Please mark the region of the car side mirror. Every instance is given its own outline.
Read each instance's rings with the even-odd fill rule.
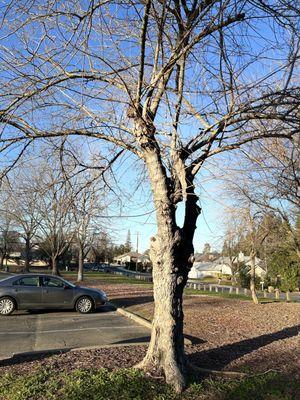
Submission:
[[[64,290],[70,289],[70,286],[66,285],[64,285],[63,289],[64,287]]]

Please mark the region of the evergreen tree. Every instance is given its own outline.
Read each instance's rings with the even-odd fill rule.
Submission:
[[[124,245],[124,253],[129,252],[132,250],[131,235],[131,233],[129,229],[128,231],[126,241]]]

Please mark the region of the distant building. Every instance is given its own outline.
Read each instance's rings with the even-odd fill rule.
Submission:
[[[210,254],[211,252],[211,247],[209,243],[205,243],[204,246],[203,250],[203,254]]]
[[[121,265],[126,265],[130,263],[137,263],[139,258],[141,258],[143,255],[139,253],[135,252],[127,252],[127,253],[114,257],[113,261],[118,264]]]
[[[232,266],[236,269],[238,263],[242,266],[251,267],[251,260],[250,256],[245,256],[244,253],[240,252],[238,256],[231,259],[231,261],[229,257],[225,257],[221,256],[214,262],[218,267],[221,271],[222,274],[227,275],[233,275]],[[266,272],[262,265],[262,260],[257,257],[255,259],[255,274],[259,277],[264,277],[266,274]]]
[[[221,256],[212,262],[208,261],[203,261],[203,255],[198,255],[198,257],[195,257],[195,261],[189,273],[188,277],[191,279],[199,279],[207,277],[217,277],[221,275],[226,275],[233,276],[232,266],[236,268],[238,263],[240,263],[240,267],[245,266],[249,268],[251,265],[251,259],[249,256],[245,256],[241,251],[237,257],[233,257],[231,261],[229,257]],[[255,272],[256,276],[262,278],[266,275],[266,271],[262,266],[262,261],[256,257],[255,260]]]
[[[195,262],[207,262],[214,261],[218,258],[220,257],[220,253],[213,251],[214,252],[206,253],[196,253],[194,254]]]
[[[147,272],[151,271],[152,267],[152,264],[150,258],[148,254],[141,254],[137,252],[129,252],[124,254],[114,257],[113,261],[118,265],[122,265],[128,267],[128,268],[133,267],[138,270]]]
[[[220,266],[215,264],[214,262],[195,262],[192,267],[189,273],[188,278],[193,279],[199,279],[207,277],[217,277],[221,272]]]

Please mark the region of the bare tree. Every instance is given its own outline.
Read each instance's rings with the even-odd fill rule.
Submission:
[[[12,242],[12,238],[10,233],[11,231],[12,221],[11,217],[9,213],[5,213],[4,209],[0,214],[0,222],[1,226],[0,231],[0,268],[3,269],[4,263],[4,259],[7,258],[12,248],[13,243]]]
[[[142,162],[148,172],[156,213],[158,233],[152,238],[150,254],[153,264],[155,309],[150,346],[140,368],[154,368],[164,371],[167,381],[179,391],[184,387],[187,365],[184,353],[182,295],[193,260],[193,239],[200,210],[195,185],[195,177],[211,157],[238,148],[242,145],[264,137],[279,137],[290,139],[299,129],[299,86],[296,79],[296,61],[299,53],[298,26],[299,9],[292,2],[242,1],[181,1],[147,0],[143,2],[96,2],[66,1],[60,4],[50,1],[41,2],[33,0],[29,3],[15,2],[2,7],[2,39],[1,56],[2,70],[10,72],[1,77],[1,100],[0,121],[2,128],[0,141],[3,173],[8,173],[36,139],[61,137],[85,138],[91,146],[98,139],[112,160],[116,160],[121,152],[130,152]],[[181,227],[176,220],[176,207],[182,201],[185,205],[185,218]],[[256,120],[272,122],[273,128],[262,133],[256,130]]]
[[[36,235],[39,241],[39,246],[49,257],[51,264],[53,274],[59,274],[57,262],[59,257],[68,249],[75,235],[74,224],[72,218],[71,208],[73,204],[73,194],[70,190],[69,186],[65,180],[65,176],[62,172],[60,165],[55,158],[51,160],[51,165],[47,162],[41,163],[37,169],[35,179],[32,183],[31,187],[38,195],[39,200],[37,206],[39,223]]]
[[[228,257],[229,264],[232,274],[232,282],[237,285],[237,276],[240,271],[242,266],[240,261],[239,254],[241,250],[240,245],[244,232],[243,226],[241,226],[234,216],[231,216],[226,223],[227,229],[225,234],[223,247],[222,251],[222,255]]]
[[[77,281],[83,281],[83,269],[84,259],[90,250],[94,240],[95,233],[99,234],[100,228],[99,217],[104,208],[104,204],[103,200],[105,191],[99,192],[99,179],[92,178],[94,179],[89,179],[85,182],[68,182],[73,193],[72,214],[74,221],[75,237],[78,253],[78,274]]]
[[[261,142],[257,142],[250,147],[244,149],[237,159],[228,168],[228,173],[225,179],[232,186],[238,187],[239,195],[254,205],[263,212],[267,210],[276,215],[285,222],[285,227],[288,233],[290,243],[299,259],[300,256],[300,247],[299,236],[295,228],[297,217],[300,211],[300,201],[299,184],[300,170],[299,135],[295,135],[292,141],[281,141],[277,140]]]
[[[19,235],[24,241],[25,245],[25,261],[24,270],[29,272],[31,257],[31,252],[34,245],[33,239],[39,224],[38,205],[39,201],[38,192],[32,189],[30,174],[30,168],[24,169],[26,170],[19,170],[8,180],[3,183],[2,188],[2,194],[5,194],[6,198],[5,202],[6,206],[6,213],[9,213],[10,219]]]

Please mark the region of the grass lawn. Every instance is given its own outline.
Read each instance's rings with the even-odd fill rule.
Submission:
[[[84,275],[84,281],[88,286],[89,282],[96,283],[100,285],[111,284],[131,284],[138,285],[144,288],[153,288],[153,284],[137,279],[120,275],[115,275],[110,273],[98,272],[86,272]],[[203,295],[221,298],[228,299],[236,299],[252,301],[251,297],[246,295],[241,294],[217,292],[205,290],[197,290],[188,288],[183,291],[187,295]],[[68,280],[75,281],[77,277],[77,273],[69,271],[70,272],[63,272],[62,277]],[[269,298],[265,299],[261,298],[258,300],[263,303],[286,301],[284,300],[277,300]]]
[[[131,284],[140,285],[151,288],[153,286],[152,283],[148,283],[144,281],[133,278],[128,277],[121,275],[115,275],[110,273],[98,272],[86,272],[84,275],[84,283],[96,282],[100,284]],[[61,274],[64,279],[72,281],[76,281],[77,277],[77,273],[71,272],[65,272]]]
[[[116,275],[108,273],[98,272],[87,272],[84,276],[85,282],[88,284],[89,281],[94,283],[96,282],[100,284],[131,284],[140,285],[146,288],[153,288],[153,283],[146,283],[145,281],[133,278],[120,275]],[[185,289],[184,293],[187,295],[206,295],[216,297],[225,298],[229,298],[247,300],[252,300],[249,296],[233,294],[218,292],[214,292],[202,290]],[[62,275],[64,279],[76,280],[77,274],[73,272],[64,272]]]
[[[176,395],[173,390],[160,379],[152,379],[133,369],[120,369],[116,371],[110,371],[104,368],[96,370],[75,370],[70,373],[54,373],[47,369],[41,369],[29,374],[17,377],[10,374],[6,374],[0,378],[0,399],[5,400],[48,400],[52,399],[69,400],[186,400],[290,400],[296,400],[300,392],[300,382],[292,380],[274,372],[270,372],[262,375],[253,376],[240,380],[227,380],[219,378],[198,380],[198,382],[191,380],[188,388],[182,395]]]

